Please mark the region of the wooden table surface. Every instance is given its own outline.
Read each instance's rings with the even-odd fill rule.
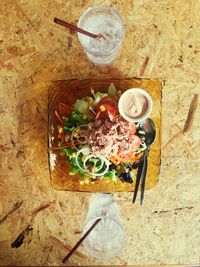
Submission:
[[[0,265],[60,265],[63,257],[67,251],[80,238],[90,199],[93,194],[56,191],[50,186],[47,147],[47,90],[51,81],[56,80],[75,78],[108,77],[142,77],[160,79],[163,86],[162,157],[160,177],[156,187],[146,192],[144,205],[140,207],[138,202],[133,206],[131,202],[132,193],[117,193],[113,195],[120,208],[127,239],[126,245],[121,255],[113,259],[98,261],[85,256],[82,246],[67,265],[142,265],[179,264],[198,265],[200,253],[200,134],[200,109],[199,104],[193,117],[189,117],[192,126],[183,130],[193,96],[200,92],[199,74],[200,70],[200,0],[166,0],[158,1],[154,0],[98,1],[102,3],[110,3],[122,13],[126,30],[120,58],[108,67],[96,67],[88,61],[79,43],[76,35],[53,23],[53,17],[59,17],[75,24],[81,13],[96,1],[88,0],[73,0],[38,1],[7,0],[0,3],[0,200],[0,219],[2,219],[16,203],[22,201],[22,205],[0,222]],[[32,228],[26,235],[23,244],[17,249],[10,246],[17,237],[30,223]],[[147,56],[150,60],[143,74],[139,73]]]

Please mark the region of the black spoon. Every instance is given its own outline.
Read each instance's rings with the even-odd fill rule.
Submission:
[[[145,150],[142,158],[139,165],[136,179],[136,183],[134,193],[133,199],[133,203],[135,202],[137,195],[139,184],[141,179],[141,188],[140,205],[142,205],[144,198],[145,185],[146,181],[146,176],[148,165],[148,153],[151,145],[154,141],[156,136],[156,130],[154,122],[149,118],[147,118],[139,124],[139,130],[144,132],[144,136],[146,145],[147,146]]]

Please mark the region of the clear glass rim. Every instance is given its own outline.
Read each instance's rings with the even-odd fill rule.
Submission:
[[[120,14],[117,10],[110,6],[101,4],[97,4],[92,6],[91,6],[86,9],[81,15],[77,24],[77,26],[81,28],[80,23],[81,25],[81,21],[87,13],[88,13],[92,10],[98,8],[108,8],[108,7],[117,15],[121,22],[122,28],[122,35],[120,40],[117,46],[112,49],[101,55],[99,55],[91,51],[86,47],[84,45],[82,42],[80,37],[82,34],[78,32],[78,38],[84,49],[85,50],[90,54],[94,56],[105,56],[110,54],[116,51],[120,46],[124,37],[125,33],[124,21],[123,20]]]
[[[107,258],[112,258],[116,256],[118,255],[116,254],[120,254],[125,245],[126,239],[126,235],[123,227],[122,224],[113,218],[109,216],[105,216],[101,215],[103,216],[97,216],[96,218],[92,219],[86,223],[86,224],[83,231],[83,236],[85,233],[93,223],[93,221],[94,223],[97,219],[102,218],[100,219],[107,218],[113,221],[118,225],[121,230],[123,234],[123,241],[119,249],[116,253],[110,255],[106,255],[106,254],[101,256],[97,255],[95,255],[90,251],[86,245],[87,237],[83,243],[84,249],[86,250],[87,254],[96,258],[103,259],[101,258],[109,259]]]

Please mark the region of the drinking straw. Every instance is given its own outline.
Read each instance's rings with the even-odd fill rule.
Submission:
[[[79,32],[92,38],[96,38],[95,39],[99,38],[103,38],[104,37],[100,34],[94,34],[80,28],[67,22],[57,18],[54,18],[54,22],[57,24],[61,25],[74,31]]]
[[[97,225],[102,219],[100,218],[98,218],[87,231],[83,236],[76,244],[67,255],[66,255],[62,261],[62,263],[65,263],[78,248],[86,238]]]

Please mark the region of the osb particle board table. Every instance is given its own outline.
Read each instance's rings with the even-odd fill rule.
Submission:
[[[121,255],[111,261],[106,260],[101,262],[86,257],[74,256],[69,265],[145,265],[182,264],[199,265],[199,246],[200,242],[199,227],[200,204],[199,199],[200,185],[199,181],[200,151],[199,129],[200,113],[199,104],[191,128],[187,133],[177,135],[183,128],[193,95],[200,92],[199,70],[200,68],[199,55],[200,2],[192,0],[184,1],[180,0],[176,1],[167,0],[161,1],[109,1],[123,16],[126,25],[126,34],[123,44],[120,58],[110,66],[100,68],[91,64],[86,57],[78,41],[77,36],[54,24],[52,19],[56,16],[75,23],[83,11],[95,2],[91,0],[83,1],[62,0],[56,1],[16,1],[1,1],[0,10],[0,127],[0,219],[18,202],[23,200],[22,206],[8,217],[0,227],[0,265],[58,265],[66,250],[60,243],[54,243],[52,237],[57,238],[64,246],[71,247],[78,241],[87,212],[91,193],[59,191],[52,188],[49,177],[47,136],[48,114],[47,108],[48,104],[47,92],[50,81],[73,79],[116,77],[140,77],[140,71],[146,56],[150,58],[143,77],[159,79],[162,83],[162,126],[161,171],[158,184],[151,190],[147,190],[142,208],[131,203],[132,193],[125,192],[114,194],[121,211],[127,238],[126,247]],[[24,243],[19,249],[13,249],[10,245],[29,222],[29,217],[35,209],[50,202],[52,204],[37,215],[32,223],[33,231],[25,238]],[[82,247],[78,252],[83,252]]]

